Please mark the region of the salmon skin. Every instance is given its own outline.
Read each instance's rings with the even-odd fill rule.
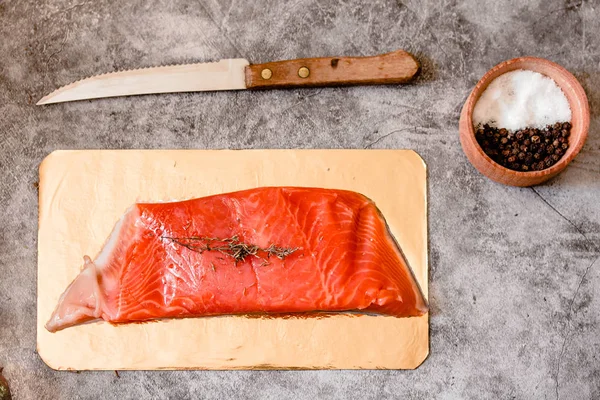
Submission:
[[[215,315],[259,313],[266,314],[355,311],[401,317],[421,316],[429,310],[424,297],[400,248],[390,232],[382,215],[373,202],[361,194],[349,191],[315,188],[266,187],[178,202],[134,204],[118,222],[95,261],[85,255],[83,269],[61,296],[57,306],[46,326],[47,331],[53,332],[94,320],[103,320],[115,324],[169,318],[198,317]]]

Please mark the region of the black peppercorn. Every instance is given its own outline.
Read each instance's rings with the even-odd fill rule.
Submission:
[[[521,141],[522,140],[524,136],[522,131],[518,131],[520,132],[517,132],[515,136],[516,136],[517,140]]]
[[[511,169],[519,171],[532,171],[543,170],[558,161],[568,148],[568,137],[570,133],[570,123],[559,123],[551,126],[547,126],[543,129],[527,128],[512,132],[504,128],[494,128],[486,124],[475,129],[475,137],[485,153],[497,163]]]

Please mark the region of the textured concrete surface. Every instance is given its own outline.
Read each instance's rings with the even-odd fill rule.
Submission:
[[[324,1],[305,0],[237,2],[232,0],[166,1],[66,1],[0,0],[0,255],[0,361],[17,399],[267,398],[542,399],[599,399],[600,395],[600,46],[600,2],[596,1],[363,1],[356,0]],[[209,372],[195,371],[131,372],[57,372],[46,367],[35,352],[37,192],[35,186],[39,162],[52,150],[68,148],[413,148],[423,156],[429,167],[430,254],[431,356],[417,371],[287,371]],[[565,66],[577,76],[589,96],[592,115],[589,139],[582,152],[565,172],[544,186],[524,189],[500,186],[479,175],[468,163],[461,150],[457,133],[459,110],[468,93],[485,71],[500,61],[520,55],[544,56]],[[125,68],[243,56],[254,62],[309,56],[377,54],[401,47],[420,56],[424,72],[412,86],[368,87],[284,91],[161,95],[37,107],[32,104],[53,89],[88,75]]]

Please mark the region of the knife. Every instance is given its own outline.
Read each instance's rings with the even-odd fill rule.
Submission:
[[[36,105],[100,98],[162,93],[255,89],[268,89],[300,87],[320,87],[350,85],[394,84],[408,82],[419,72],[419,63],[412,55],[402,50],[398,50],[386,54],[364,57],[336,57],[310,58],[280,61],[261,64],[250,64],[246,59],[226,59],[215,62],[153,67],[113,72],[86,78],[62,87],[42,98]]]

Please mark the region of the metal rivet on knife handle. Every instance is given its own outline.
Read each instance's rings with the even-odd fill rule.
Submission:
[[[270,79],[272,76],[272,71],[270,69],[266,68],[261,71],[261,77],[266,80]]]
[[[310,70],[306,67],[301,67],[298,71],[298,76],[302,78],[306,78],[309,76],[310,72]]]

